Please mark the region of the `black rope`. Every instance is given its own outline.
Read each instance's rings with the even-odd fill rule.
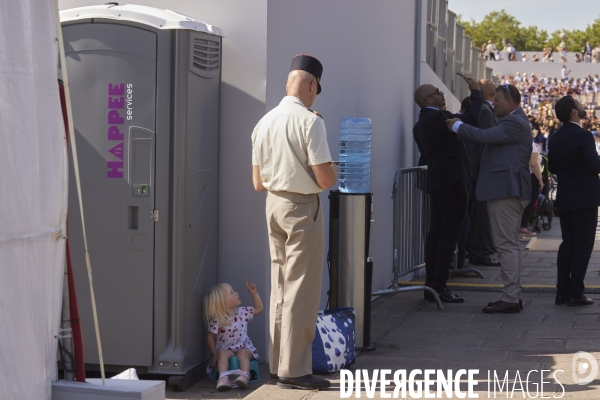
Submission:
[[[61,360],[59,361],[59,365],[61,365],[63,370],[64,371],[70,373],[75,372],[77,367],[77,363],[72,353],[64,347],[61,340],[59,338],[58,342],[58,346],[60,351],[61,356]],[[71,361],[72,368],[68,369],[66,366],[65,359],[67,356]]]

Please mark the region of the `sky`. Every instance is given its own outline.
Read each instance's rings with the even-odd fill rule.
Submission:
[[[472,18],[479,22],[490,12],[504,10],[521,22],[522,26],[536,26],[551,33],[558,29],[572,30],[577,29],[583,30],[596,19],[600,17],[600,0],[506,0],[496,1],[474,0],[449,0],[448,8],[457,14],[462,15],[462,19],[467,21]]]

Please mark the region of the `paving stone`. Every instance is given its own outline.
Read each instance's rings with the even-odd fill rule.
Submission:
[[[498,350],[490,350],[480,349],[469,351],[452,347],[448,347],[444,349],[430,347],[418,348],[404,348],[402,349],[377,347],[377,350],[373,352],[363,353],[364,357],[372,358],[383,357],[400,358],[422,360],[446,360],[457,361],[461,360],[466,361],[472,360],[489,361],[491,362],[504,360],[511,356],[510,351]]]
[[[596,330],[574,330],[576,329],[562,330],[547,329],[545,330],[537,330],[527,331],[523,337],[528,339],[539,338],[554,338],[573,339],[577,339],[600,338],[600,329]]]
[[[579,323],[592,322],[598,321],[599,315],[590,314],[576,314],[574,307],[558,307],[560,311],[566,310],[566,312],[558,314],[558,313],[546,316],[543,322],[547,324],[551,324],[554,323],[558,324],[575,322]],[[598,329],[600,327],[600,323],[596,328]]]
[[[410,322],[410,325],[415,327],[424,326],[439,326],[443,328],[457,324],[462,324],[473,321],[476,315],[463,313],[448,313],[440,312],[433,314],[426,312],[421,312],[417,311],[403,324]],[[432,307],[436,307],[433,303],[429,303],[426,305],[431,305]]]
[[[385,316],[372,316],[371,321],[371,338],[375,340],[386,331],[393,326],[398,325],[402,320],[402,318]]]
[[[398,337],[392,333],[380,339],[376,342],[376,345],[386,347],[396,347],[404,349],[411,348],[433,348],[442,349],[449,348],[470,350],[480,348],[485,342],[485,340],[481,338],[478,339],[474,338],[469,341],[461,341],[454,338],[446,337],[426,338],[430,340],[424,340],[424,338],[402,337]]]
[[[443,304],[444,308],[443,313],[446,314],[465,314],[474,315],[480,313],[482,309],[489,301],[472,301],[472,299],[468,299],[471,301],[460,304]],[[418,311],[421,312],[427,312],[434,313],[438,312],[437,307],[435,308],[431,307],[427,308],[423,308]],[[468,293],[463,297],[469,298]],[[471,304],[473,303],[480,303],[478,304]]]
[[[392,330],[391,330],[387,336],[389,339],[398,338],[399,343],[405,338],[437,338],[441,336],[445,329],[436,329],[414,328],[410,328],[405,326],[401,326]]]
[[[399,317],[404,315],[417,305],[419,302],[413,299],[413,300],[404,301],[399,299],[389,299],[377,308],[371,310],[373,316],[390,316]]]
[[[595,352],[600,351],[600,340],[598,337],[594,339],[567,339],[565,349],[570,350],[591,352]]]
[[[591,322],[579,322],[575,323],[574,328],[575,329],[598,329],[599,325],[600,327],[600,322],[598,321],[595,321]]]
[[[484,344],[483,349],[490,350],[507,350],[511,351],[522,350],[538,350],[549,351],[553,350],[564,349],[564,339],[496,339],[494,340],[489,340]]]
[[[542,363],[546,369],[551,369],[555,367],[572,361],[574,351],[568,351],[563,349],[554,352],[546,350],[536,351],[528,350],[511,352],[507,361],[521,362],[522,361],[534,361]]]
[[[536,324],[543,319],[543,315],[536,314],[531,312],[527,309],[525,309],[522,312],[514,314],[479,314],[475,320],[478,322],[497,322],[509,324],[519,324],[519,326],[527,326]]]
[[[594,314],[596,315],[600,315],[600,307],[595,307],[591,306],[589,307],[579,307],[575,308],[576,312],[576,314],[581,315],[587,314],[590,315]]]
[[[469,330],[461,329],[447,329],[442,333],[441,337],[447,337],[454,338],[457,340],[469,340],[481,338],[492,340],[500,338],[507,338],[518,339],[524,334],[525,330],[511,331],[500,329],[484,329],[478,328]]]

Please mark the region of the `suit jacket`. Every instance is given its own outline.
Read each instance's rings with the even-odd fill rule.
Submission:
[[[495,126],[498,120],[491,105],[485,100],[482,105],[478,120],[477,127],[483,129],[487,129]],[[476,179],[478,178],[480,169],[481,156],[484,145],[475,143],[467,143],[471,165],[472,178]]]
[[[426,166],[427,162],[424,151],[419,138],[417,128],[418,123],[413,126],[413,137],[417,145],[420,155],[417,166]]]
[[[557,175],[558,185],[556,200],[556,204],[559,211],[568,211],[581,210],[600,206],[600,180],[598,175],[600,171],[600,160],[596,151],[593,135],[588,131],[573,123],[567,122],[551,136],[548,146],[549,171]]]
[[[482,98],[481,92],[475,89],[471,93],[471,104],[468,114],[453,114],[449,112],[425,107],[421,109],[416,128],[419,141],[424,152],[428,167],[427,182],[427,188],[428,192],[448,187],[459,182],[470,182],[471,174],[467,150],[464,143],[458,140],[448,129],[445,123],[445,119],[459,118],[463,121],[475,124],[480,113]]]
[[[516,196],[522,199],[529,199],[531,195],[531,181],[529,169],[529,163],[532,152],[532,134],[529,121],[522,109],[518,108],[511,114],[501,119],[494,127],[487,129],[482,129],[464,124],[460,125],[456,136],[462,140],[485,145],[482,154],[476,192],[477,200],[482,201],[498,199]]]

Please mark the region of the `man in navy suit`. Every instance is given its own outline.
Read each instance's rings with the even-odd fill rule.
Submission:
[[[556,199],[556,205],[560,213],[560,222],[563,241],[559,248],[557,260],[557,291],[555,305],[580,306],[590,305],[594,303],[584,295],[584,280],[590,258],[594,246],[600,201],[600,160],[596,151],[593,135],[580,126],[580,120],[586,116],[583,105],[568,94],[556,103],[555,110],[557,117],[564,125],[549,138],[549,170],[556,175],[559,183]]]
[[[427,236],[425,249],[426,285],[436,291],[443,302],[459,303],[464,302],[463,298],[453,294],[446,285],[449,275],[449,270],[467,210],[469,187],[471,176],[469,161],[466,146],[453,135],[448,135],[445,120],[449,118],[456,118],[476,124],[481,108],[482,98],[477,81],[468,78],[467,82],[471,90],[471,107],[467,114],[453,114],[445,110],[445,102],[444,93],[434,86],[428,84],[422,85],[414,92],[414,100],[421,109],[418,121],[414,129],[415,135],[425,156],[428,168],[426,189],[431,198],[430,209],[431,213],[430,228]]]

